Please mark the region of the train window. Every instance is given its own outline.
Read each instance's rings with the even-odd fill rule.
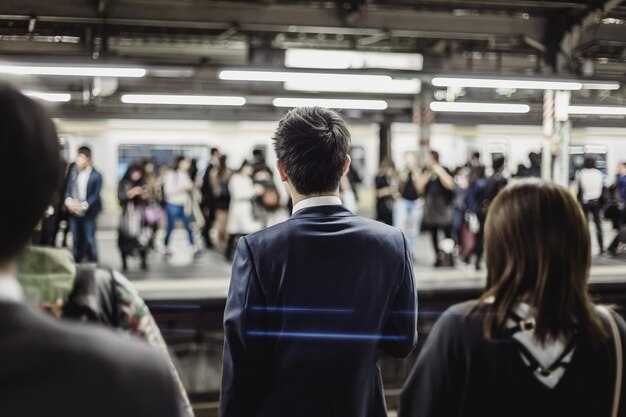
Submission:
[[[608,175],[607,168],[607,148],[604,146],[586,145],[584,146],[574,146],[570,147],[570,180],[574,181],[576,177],[576,173],[583,167],[584,159],[588,157],[593,157],[596,161],[597,168],[603,173],[605,177]]]

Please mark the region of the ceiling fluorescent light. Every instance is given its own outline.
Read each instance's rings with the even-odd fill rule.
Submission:
[[[118,67],[101,67],[79,66],[47,66],[25,65],[0,65],[0,73],[16,75],[39,75],[62,76],[77,76],[100,77],[131,77],[138,78],[146,75],[146,70],[142,68]]]
[[[295,49],[287,49],[285,53],[285,66],[292,68],[348,69],[379,68],[383,69],[404,70],[418,71],[422,70],[423,64],[423,55],[415,53],[390,53],[337,50]]]
[[[326,81],[310,80],[312,81],[289,81],[284,83],[284,88],[289,91],[307,91],[330,92],[371,93],[386,94],[407,94],[414,95],[419,93],[421,89],[421,83],[419,79],[394,79],[366,82],[350,80],[331,79]]]
[[[611,115],[626,116],[626,107],[608,106],[568,106],[568,114],[581,115]]]
[[[348,82],[353,83],[360,82],[364,83],[375,82],[388,82],[393,80],[390,76],[384,75],[344,74],[313,73],[309,72],[268,71],[225,70],[224,70],[219,73],[218,78],[224,80],[250,81],[285,82],[316,83],[330,83],[335,84],[343,82]]]
[[[431,80],[432,86],[441,87],[481,88],[506,89],[526,89],[549,90],[581,90],[583,86],[582,82],[570,81],[549,81],[531,80],[509,79],[492,79],[470,78],[436,77]]]
[[[190,95],[177,95],[155,94],[126,94],[121,96],[121,102],[129,104],[149,104],[172,105],[190,105],[213,106],[241,106],[245,104],[247,100],[243,97],[231,96],[212,96]]]
[[[367,100],[345,99],[328,99],[306,98],[275,98],[272,104],[276,107],[290,107],[313,106],[317,106],[329,108],[344,109],[377,110],[384,110],[388,107],[387,102],[380,100]]]
[[[40,99],[51,102],[69,102],[71,99],[71,94],[67,93],[50,93],[34,91],[23,91],[23,94],[27,95],[27,96]]]
[[[583,89],[588,90],[617,90],[621,87],[619,82],[601,82],[597,81],[599,82],[583,82],[582,87]]]
[[[522,114],[530,112],[530,106],[523,104],[511,104],[489,103],[452,102],[431,102],[430,107],[432,111],[439,112],[458,112],[481,113],[515,113]]]

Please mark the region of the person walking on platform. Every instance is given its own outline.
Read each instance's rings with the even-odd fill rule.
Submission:
[[[61,180],[60,146],[54,124],[42,106],[23,95],[15,88],[2,84],[0,90],[0,189],[21,204],[5,204],[0,219],[0,336],[0,412],[1,416],[22,417],[44,416],[53,417],[102,417],[123,416],[146,417],[179,417],[176,387],[163,352],[151,347],[140,341],[121,337],[105,329],[80,323],[61,322],[31,306],[25,299],[24,291],[16,278],[16,266],[36,224],[51,201],[52,195]]]
[[[444,265],[444,261],[447,257],[449,261],[447,266],[451,266],[451,253],[446,253],[440,251],[439,240],[439,232],[442,231],[447,239],[451,239],[452,235],[453,206],[454,190],[455,186],[453,178],[446,169],[439,164],[439,154],[435,151],[431,151],[428,157],[427,167],[418,179],[418,188],[424,195],[425,202],[423,223],[426,230],[430,230],[434,252],[436,257],[435,267],[439,267]]]
[[[86,256],[89,262],[98,263],[98,257],[96,237],[96,219],[102,207],[100,194],[102,186],[102,175],[93,168],[92,155],[90,148],[83,146],[78,149],[75,168],[71,173],[65,192],[65,204],[70,214],[69,222],[73,240],[73,252],[76,262],[81,262]]]
[[[414,152],[407,152],[405,155],[405,166],[398,176],[398,183],[397,187],[398,197],[395,203],[393,213],[393,225],[401,229],[407,236],[412,251],[413,250],[419,234],[420,233],[423,207],[423,202],[420,198],[418,182],[419,174],[417,159]]]
[[[377,220],[389,225],[393,225],[393,210],[395,201],[394,197],[395,175],[395,165],[391,159],[387,158],[380,162],[378,173],[375,178],[376,196],[376,220]]]
[[[591,264],[591,249],[589,231],[582,211],[567,188],[538,179],[516,181],[505,188],[491,204],[485,230],[487,285],[480,299],[455,305],[447,310],[436,322],[401,393],[398,417],[477,417],[525,416],[542,417],[567,416],[610,417],[614,401],[624,403],[625,391],[615,387],[617,375],[622,374],[626,324],[618,313],[593,305],[588,288],[588,281]]]
[[[217,233],[217,238],[220,248],[226,249],[228,239],[227,230],[227,225],[229,214],[229,210],[231,197],[229,189],[229,182],[232,174],[227,165],[227,156],[222,154],[219,158],[219,163],[217,167],[211,175],[212,187],[214,195],[215,219],[215,226]]]
[[[604,188],[604,178],[602,172],[596,167],[596,160],[592,157],[586,157],[583,163],[583,167],[577,174],[577,180],[579,188],[579,202],[581,203],[586,219],[591,213],[595,225],[597,241],[599,246],[599,250],[600,254],[604,254],[603,234],[601,218],[601,211],[603,204],[602,200]]]
[[[194,184],[191,180],[188,173],[189,167],[189,161],[183,156],[177,156],[172,165],[172,169],[165,173],[163,181],[163,188],[167,218],[167,229],[164,243],[166,257],[172,256],[172,252],[169,245],[172,233],[176,225],[177,220],[181,220],[188,235],[188,240],[194,251],[194,257],[200,253],[195,244],[195,240],[193,232],[190,226],[189,218],[186,212],[191,203],[190,192],[194,188]]]
[[[201,232],[206,248],[211,249],[215,246],[211,237],[211,230],[215,221],[216,210],[215,209],[215,198],[212,179],[212,176],[219,166],[219,160],[220,154],[218,148],[212,148],[210,160],[202,179],[202,184],[200,189],[202,196],[200,204],[203,214],[205,218],[205,222]]]
[[[262,186],[254,184],[252,177],[254,170],[252,164],[245,159],[240,169],[230,177],[229,186],[230,201],[229,214],[227,222],[227,232],[229,236],[228,243],[226,248],[225,255],[229,260],[232,260],[238,239],[242,236],[259,231],[262,227],[261,222],[254,217],[253,212],[253,199],[262,193]]]
[[[149,195],[142,165],[135,164],[130,166],[121,181],[118,187],[118,198],[122,211],[118,234],[118,245],[122,259],[122,267],[125,272],[128,268],[128,257],[138,254],[141,260],[141,270],[147,270],[147,255],[150,243],[151,233],[144,220],[144,212],[147,206]]]
[[[348,171],[350,160],[348,153],[350,138],[346,124],[338,113],[320,107],[294,108],[282,119],[274,136],[278,173],[294,203],[292,218],[288,220],[240,239],[235,256],[224,316],[225,341],[220,413],[221,417],[250,417],[255,416],[294,417],[346,416],[357,417],[386,417],[387,413],[378,358],[378,349],[397,357],[408,356],[416,344],[417,303],[410,246],[400,230],[382,223],[356,216],[343,206],[339,197],[339,179]]]
[[[614,229],[618,232],[607,249],[610,254],[614,256],[617,254],[617,250],[620,243],[626,243],[626,162],[623,162],[618,165],[618,170],[615,182],[613,185],[613,215],[608,217],[612,217]],[[609,210],[607,207],[607,213]]]

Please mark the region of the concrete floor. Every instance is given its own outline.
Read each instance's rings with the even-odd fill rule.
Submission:
[[[179,228],[173,232],[172,241],[173,257],[165,259],[160,249],[162,245],[162,231],[157,237],[157,250],[149,253],[149,271],[140,271],[139,260],[131,258],[126,274],[135,284],[144,297],[153,298],[224,297],[227,292],[230,274],[230,264],[224,256],[214,250],[204,250],[199,257],[194,258],[184,231]],[[485,271],[475,271],[474,267],[460,262],[453,268],[433,268],[434,254],[428,234],[422,234],[418,240],[415,251],[415,275],[418,288],[439,288],[443,286],[456,288],[477,287],[484,285]],[[593,256],[592,279],[615,280],[626,280],[626,252],[615,257],[603,256]],[[117,232],[113,230],[103,230],[97,234],[100,256],[100,263],[117,269],[121,269],[121,261],[117,247]],[[605,236],[612,238],[614,232],[607,228]],[[597,251],[594,245],[594,253]]]

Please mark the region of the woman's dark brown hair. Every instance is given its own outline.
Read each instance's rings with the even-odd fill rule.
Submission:
[[[594,340],[606,334],[600,321],[594,312],[587,285],[591,261],[590,237],[587,224],[581,209],[572,195],[567,189],[553,183],[534,179],[513,182],[501,192],[491,205],[488,212],[485,229],[485,246],[487,269],[487,283],[486,290],[479,303],[479,308],[485,307],[485,337],[489,339],[493,333],[500,333],[504,331],[509,312],[522,300],[536,309],[535,335],[541,343],[555,339],[561,334],[571,335],[576,327]]]

